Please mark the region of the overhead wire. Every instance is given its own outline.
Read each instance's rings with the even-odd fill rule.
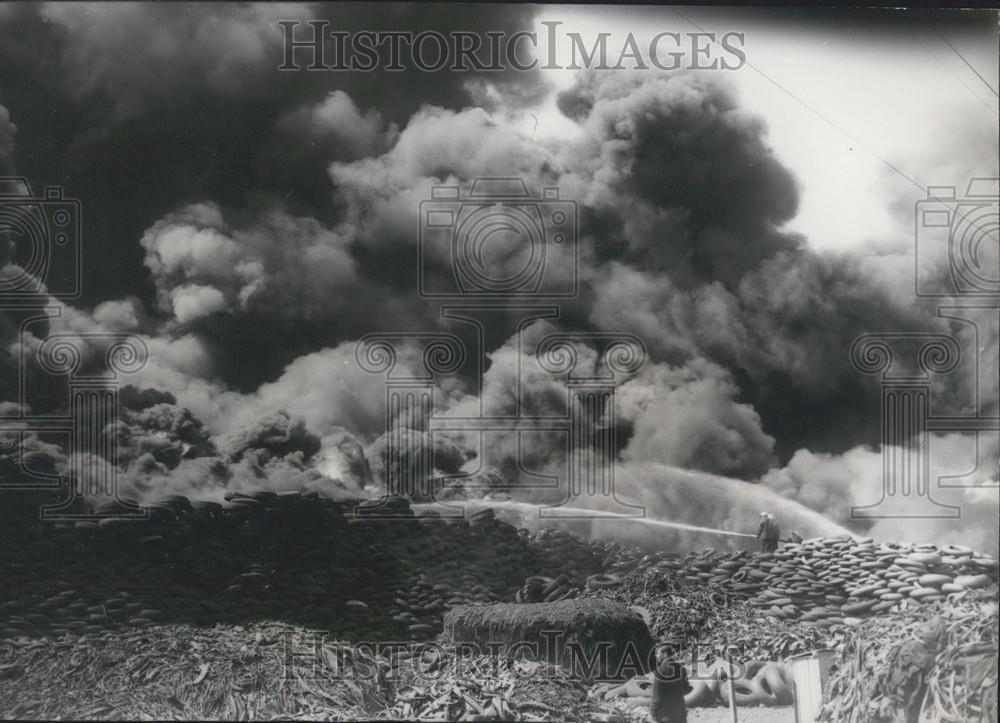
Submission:
[[[752,63],[747,61],[745,65],[790,97],[854,144],[878,160],[887,167],[921,191],[921,193],[926,193],[926,187],[907,174],[894,164],[884,158],[874,150],[854,137],[832,120]],[[673,13],[697,29],[701,32],[706,32],[701,26],[674,8],[669,8]]]
[[[937,34],[978,78],[990,89],[993,94],[1000,98],[1000,94],[978,71],[953,44],[939,31],[935,30]]]

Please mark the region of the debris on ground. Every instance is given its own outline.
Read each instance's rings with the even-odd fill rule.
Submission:
[[[995,595],[977,594],[957,603],[911,608],[896,615],[869,620],[856,629],[841,648],[828,684],[828,698],[820,718],[824,723],[893,723],[897,721],[955,721],[973,723],[996,721],[998,716],[997,696],[1000,623]]]

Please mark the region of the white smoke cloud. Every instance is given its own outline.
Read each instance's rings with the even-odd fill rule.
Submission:
[[[378,110],[370,109],[363,114],[349,95],[343,91],[337,90],[330,93],[321,101],[290,112],[278,119],[276,125],[286,153],[290,144],[299,144],[307,146],[310,153],[328,158],[337,157],[343,160],[364,158],[380,154],[392,146],[398,133],[394,123],[387,126]]]
[[[996,554],[1000,545],[996,533],[1000,509],[997,461],[1000,457],[1000,444],[995,436],[991,440],[985,433],[977,446],[975,435],[950,434],[932,436],[929,450],[931,495],[936,502],[961,508],[961,517],[955,519],[926,517],[907,519],[880,519],[873,522],[854,518],[851,508],[872,505],[881,500],[883,487],[882,451],[864,447],[854,448],[842,454],[819,454],[800,449],[784,468],[771,470],[760,479],[763,485],[860,532],[885,540],[929,541],[941,544],[965,544]],[[944,488],[935,483],[939,476],[964,474],[975,468],[975,474],[961,482],[966,488]]]
[[[241,427],[276,409],[284,409],[294,417],[302,419],[309,430],[322,437],[345,428],[366,439],[372,440],[387,429],[385,405],[385,378],[359,367],[355,356],[356,346],[354,342],[346,342],[333,348],[325,349],[300,357],[288,366],[277,380],[263,385],[253,394],[234,399],[226,427]],[[413,374],[419,367],[403,353],[399,360],[397,369],[400,374]]]
[[[752,406],[735,401],[740,392],[726,370],[710,362],[698,358],[683,368],[652,364],[619,388],[617,396],[621,418],[633,424],[633,436],[621,454],[625,461],[657,462],[722,474],[758,474],[768,469],[773,460],[774,439],[763,431],[760,418]]]
[[[505,516],[514,516],[517,522],[531,528],[563,525],[580,534],[658,549],[757,549],[758,543],[754,539],[761,510],[769,510],[776,518],[784,535],[793,530],[806,537],[848,534],[848,530],[820,514],[761,485],[660,464],[615,464],[614,471],[615,501],[604,495],[561,498],[552,494],[545,501],[554,506],[553,517],[540,518],[534,505],[502,505],[497,509]],[[633,519],[610,518],[593,512],[631,515]]]
[[[182,325],[221,310],[298,318],[329,317],[352,306],[359,287],[353,260],[348,250],[349,240],[325,228],[313,219],[292,217],[278,210],[267,213],[259,224],[245,229],[231,230],[224,221],[221,209],[211,204],[199,204],[182,209],[159,221],[144,234],[142,244],[146,251],[146,265],[150,269],[163,307],[173,311],[176,321]]]
[[[192,321],[224,310],[228,307],[224,294],[214,287],[191,284],[178,287],[170,291],[170,300],[174,316],[180,325],[185,325]]]

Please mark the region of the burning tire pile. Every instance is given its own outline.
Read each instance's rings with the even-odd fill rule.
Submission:
[[[467,522],[415,518],[405,500],[379,506],[368,503],[339,503],[306,495],[262,493],[254,496],[234,496],[224,503],[192,502],[182,497],[165,498],[148,507],[149,519],[132,521],[119,519],[58,525],[33,523],[11,531],[12,541],[0,551],[5,584],[0,592],[0,637],[76,635],[170,623],[207,625],[277,619],[325,630],[349,640],[421,640],[439,634],[444,611],[457,604],[509,600],[527,570],[543,570],[528,541],[490,515],[481,515]]]
[[[208,625],[276,619],[324,630],[348,640],[429,640],[441,632],[444,612],[459,605],[513,600],[527,577],[546,590],[554,581],[557,597],[573,597],[589,585],[612,584],[619,580],[614,570],[646,568],[651,556],[610,543],[589,543],[569,533],[549,529],[532,536],[496,519],[490,509],[476,513],[469,520],[439,519],[432,514],[415,517],[406,499],[339,502],[307,494],[263,492],[255,495],[232,495],[223,503],[169,496],[147,506],[148,520],[109,519],[71,523],[6,522],[11,542],[0,549],[0,564],[6,583],[0,591],[0,638],[95,634],[103,631],[171,624]]]

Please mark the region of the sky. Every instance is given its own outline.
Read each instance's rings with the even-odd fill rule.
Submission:
[[[517,489],[526,473],[556,473],[568,463],[558,441],[542,433],[522,445],[511,431],[482,444],[473,434],[431,435],[385,410],[386,379],[366,368],[357,343],[377,332],[407,335],[396,354],[402,372],[420,372],[425,334],[449,333],[484,362],[434,376],[434,411],[444,417],[562,413],[571,384],[541,367],[534,352],[553,334],[569,335],[576,358],[596,374],[607,369],[609,334],[642,339],[647,362],[618,378],[613,426],[617,463],[636,493],[711,524],[740,523],[730,501],[657,493],[656,466],[722,475],[771,489],[858,531],[996,545],[998,434],[933,433],[935,471],[969,476],[978,487],[941,492],[970,512],[961,520],[912,526],[852,519],[850,507],[868,503],[881,486],[880,381],[851,363],[852,344],[867,333],[947,336],[966,351],[955,371],[934,376],[934,412],[950,416],[1000,415],[1000,319],[993,309],[970,323],[939,316],[937,305],[963,301],[949,277],[947,233],[924,245],[926,280],[945,296],[921,300],[914,296],[914,205],[931,185],[965,186],[970,177],[998,177],[997,13],[509,5],[12,3],[0,9],[0,174],[26,176],[36,191],[55,183],[80,202],[84,219],[81,244],[56,247],[36,302],[55,310],[37,322],[17,304],[0,309],[0,411],[14,440],[0,470],[83,476],[110,455],[131,495],[146,500],[171,492],[219,498],[225,490],[314,489],[333,495],[376,493],[398,464]],[[742,33],[746,63],[734,70],[620,71],[517,70],[453,72],[280,71],[284,20],[323,20],[344,31],[545,32],[552,21],[587,40],[608,31],[612,46],[633,32],[640,46],[658,31]],[[437,184],[462,187],[489,176],[521,177],[534,194],[553,186],[578,209],[578,264],[551,263],[543,282],[558,289],[575,280],[578,293],[560,301],[560,316],[518,325],[518,301],[503,300],[478,332],[441,314],[441,302],[420,294],[418,267],[432,284],[453,284],[448,245],[422,250],[421,210]],[[148,361],[123,374],[122,409],[85,450],[47,433],[15,434],[36,415],[66,411],[65,380],[42,362],[61,337],[80,346],[81,373],[100,372],[116,339],[128,337],[148,349]],[[4,279],[26,264],[25,245],[9,235],[0,247]],[[976,235],[987,266],[997,260],[995,231]],[[515,268],[521,250],[514,244],[491,256],[500,269]],[[76,269],[78,248],[83,292],[67,297]],[[609,428],[597,414],[588,420],[595,435]]]

